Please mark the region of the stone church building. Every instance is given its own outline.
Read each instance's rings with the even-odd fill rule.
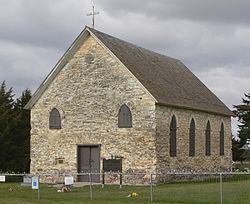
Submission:
[[[122,172],[140,172],[149,173],[174,172],[204,172],[227,171],[231,170],[231,119],[232,113],[192,72],[179,60],[165,56],[137,46],[88,27],[86,27],[69,48],[43,82],[25,107],[31,110],[31,173],[66,172],[101,172],[103,165],[103,160],[113,158],[122,158]]]

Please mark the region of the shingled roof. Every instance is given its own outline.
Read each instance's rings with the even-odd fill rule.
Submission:
[[[86,27],[69,49],[64,55],[70,55],[68,52],[75,47],[80,47],[76,44],[82,43],[81,36],[85,36],[87,31],[96,38],[118,58],[122,64],[126,66],[127,68],[139,81],[157,101],[159,104],[190,109],[214,113],[229,116],[233,114],[193,73],[179,60],[142,48],[114,37],[91,28]],[[31,100],[26,106],[26,108],[31,108],[41,93],[40,87]],[[56,69],[59,69],[60,61],[59,61],[55,68],[54,72],[56,73]],[[49,82],[49,80],[45,80],[44,85]],[[49,77],[53,77],[53,71]]]
[[[119,39],[96,30],[89,28],[92,33],[121,61],[152,95],[160,104],[200,110],[226,115],[232,115],[232,112],[190,71],[180,60],[174,59],[158,53],[145,49]]]

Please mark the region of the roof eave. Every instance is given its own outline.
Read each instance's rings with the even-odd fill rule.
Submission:
[[[229,117],[233,117],[236,115],[231,111],[229,110],[227,111],[232,113],[225,113],[214,111],[207,110],[205,109],[190,107],[176,104],[172,104],[161,102],[159,102],[157,103],[156,104],[164,106],[172,107],[177,108],[187,109],[188,110],[199,111],[212,114],[220,115]]]

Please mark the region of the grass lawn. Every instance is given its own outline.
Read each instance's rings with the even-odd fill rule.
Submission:
[[[121,190],[117,185],[105,186],[105,188],[101,188],[101,186],[93,186],[93,200],[90,200],[89,186],[74,188],[71,192],[65,193],[58,193],[56,188],[45,185],[41,185],[40,196],[40,201],[37,200],[37,190],[33,190],[29,187],[21,187],[20,183],[0,183],[0,204],[62,204],[94,204],[98,203],[109,204],[124,204],[129,203],[133,204],[150,203],[150,186],[123,186]],[[207,183],[203,182],[198,183],[187,183],[165,184],[154,186],[153,191],[153,203],[172,204],[219,204],[220,202],[219,182],[211,182]],[[230,181],[223,183],[223,204],[250,204],[250,180],[242,180],[234,181],[230,180]],[[136,192],[140,195],[137,197],[126,197],[132,192]],[[13,188],[13,192],[9,192],[9,188]]]

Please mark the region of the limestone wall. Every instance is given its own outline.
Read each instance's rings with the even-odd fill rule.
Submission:
[[[152,98],[121,64],[104,49],[97,42],[93,37],[89,36],[70,61],[64,67],[34,106],[31,111],[31,172],[77,172],[77,145],[86,144],[101,144],[101,158],[110,158],[111,155],[123,157],[123,171],[141,172],[142,171],[154,171],[156,162],[155,143],[155,103]],[[120,106],[125,103],[129,107],[132,113],[133,123],[133,128],[118,128],[117,121],[117,117]],[[62,128],[58,130],[54,129],[49,129],[49,113],[53,107],[58,109],[62,118]],[[63,158],[63,165],[57,162],[59,158]]]
[[[123,172],[136,173],[176,171],[181,172],[194,171],[198,172],[207,171],[229,170],[231,166],[231,135],[230,118],[212,114],[157,105],[153,99],[127,70],[93,38],[89,36],[73,57],[64,67],[39,99],[31,111],[31,173],[46,172],[77,173],[77,145],[101,145],[101,158],[109,158],[113,155],[123,157]],[[132,111],[133,128],[117,128],[119,107],[125,103]],[[169,124],[174,113],[177,120],[177,157],[169,157]],[[189,143],[189,125],[193,117],[196,125],[196,153],[194,157],[188,157]],[[49,113],[53,107],[58,109],[62,118],[62,129],[49,129]],[[205,156],[205,129],[208,119],[211,124],[211,156]],[[219,156],[219,134],[221,122],[224,122],[225,134],[225,156]],[[58,163],[59,159],[63,159],[63,164]]]
[[[227,171],[231,170],[232,161],[231,148],[231,124],[230,117],[226,117],[197,111],[187,110],[168,107],[157,105],[156,108],[157,134],[156,132],[157,166],[157,172],[190,172],[192,171],[197,172],[210,172]],[[169,128],[173,113],[176,117],[177,121],[177,157],[170,157],[169,152],[170,129]],[[189,156],[189,129],[191,118],[194,118],[196,129],[195,147],[196,149],[194,158]],[[209,119],[211,126],[211,156],[205,156],[205,134],[206,124]],[[224,123],[225,137],[225,155],[220,157],[220,148],[219,135],[221,123],[222,122]]]

